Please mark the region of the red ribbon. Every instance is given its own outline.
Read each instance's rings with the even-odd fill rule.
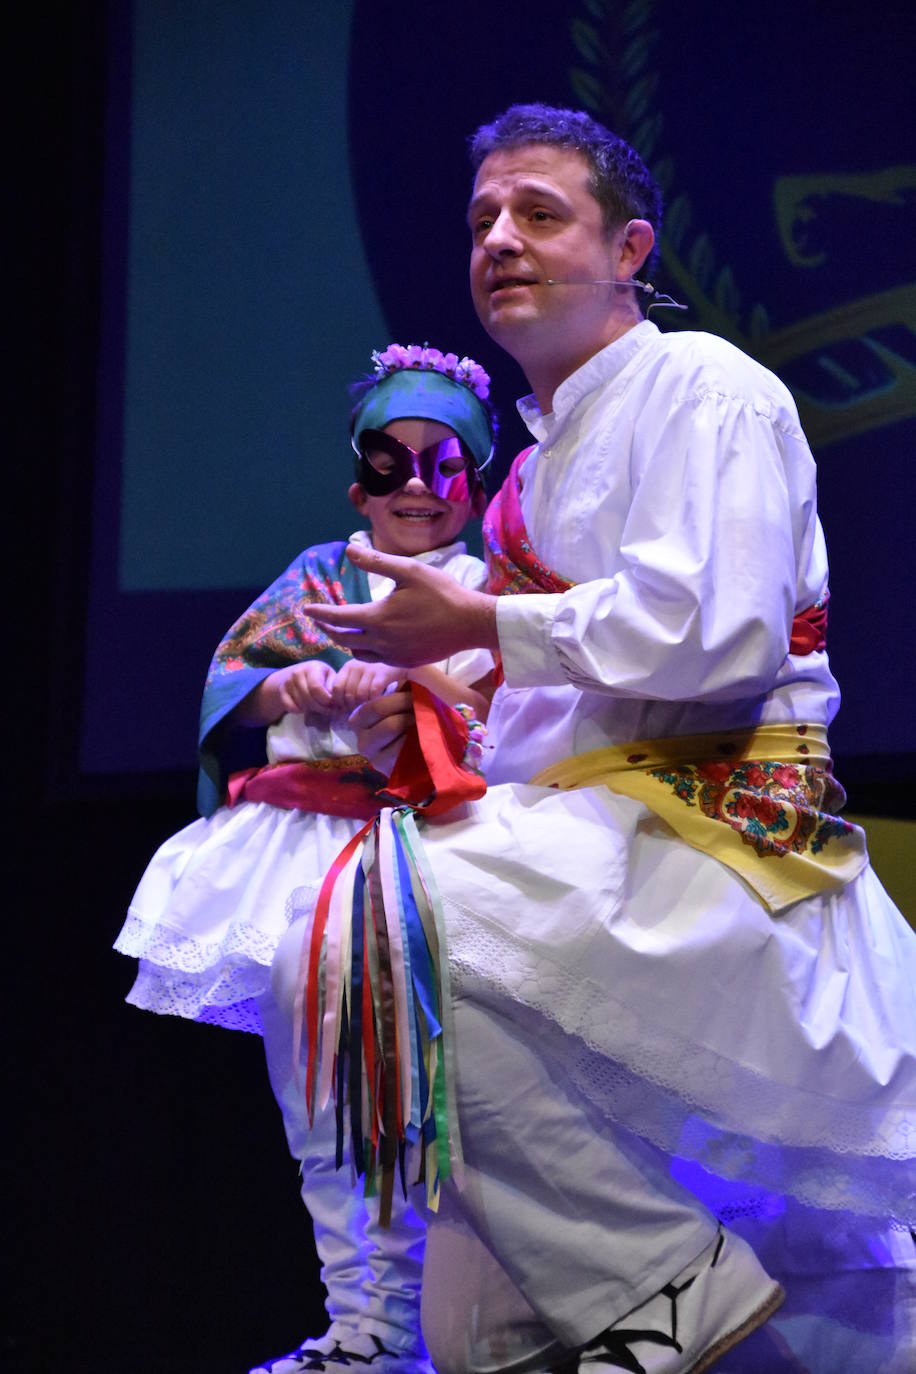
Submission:
[[[307,979],[301,978],[301,961],[294,1013],[293,1063],[298,1064],[301,1045],[301,1034],[303,1018],[303,1000],[306,1000],[305,1015],[308,1049],[306,1084],[306,1100],[311,1114],[318,1039],[318,970],[323,939],[328,919],[331,895],[337,879],[374,824],[374,816],[351,838],[334,860],[324,878],[315,910],[308,957]]]
[[[383,794],[387,804],[404,804],[421,810],[424,815],[438,815],[467,800],[479,799],[486,792],[486,782],[482,776],[461,766],[468,742],[468,726],[463,717],[419,683],[410,683],[414,706],[415,727],[406,736]]]
[[[794,655],[803,656],[826,648],[826,635],[828,614],[827,607],[830,592],[826,592],[822,600],[794,617],[790,639],[789,652]]]

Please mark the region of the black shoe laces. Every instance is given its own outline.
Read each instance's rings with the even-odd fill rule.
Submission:
[[[623,1328],[616,1326],[605,1331],[582,1349],[579,1362],[580,1370],[590,1363],[610,1364],[631,1374],[646,1374],[645,1368],[629,1346],[638,1341],[673,1349],[682,1354],[682,1347],[677,1338],[677,1298],[696,1281],[694,1275],[681,1285],[667,1284],[658,1292],[670,1301],[670,1334],[636,1328]]]
[[[261,1367],[269,1372],[273,1370],[275,1364],[292,1359],[301,1361],[301,1371],[316,1371],[316,1374],[337,1366],[368,1365],[381,1356],[394,1356],[395,1352],[388,1350],[376,1335],[371,1334],[371,1339],[377,1349],[369,1356],[346,1350],[338,1340],[329,1354],[304,1344],[289,1354],[278,1358]]]

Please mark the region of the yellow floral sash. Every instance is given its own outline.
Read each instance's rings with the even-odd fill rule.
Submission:
[[[644,803],[687,843],[726,864],[746,882],[770,911],[777,913],[805,896],[839,890],[853,880],[868,863],[864,830],[831,814],[845,802],[845,794],[833,777],[825,728],[817,725],[763,725],[754,729],[641,741],[597,750],[556,763],[531,778],[532,784],[563,789],[602,785]]]

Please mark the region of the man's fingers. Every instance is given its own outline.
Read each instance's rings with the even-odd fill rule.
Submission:
[[[401,556],[381,553],[373,549],[367,549],[357,544],[348,544],[346,552],[348,560],[356,566],[400,582],[411,580],[411,575],[415,570],[414,560]]]
[[[353,728],[359,730],[370,727],[380,722],[402,714],[412,718],[413,708],[413,698],[408,688],[379,697],[358,707],[353,713],[350,719]]]
[[[374,608],[370,605],[362,605],[342,606],[320,603],[303,607],[304,613],[317,622],[325,625],[344,628],[349,627],[359,627],[360,623],[366,619],[367,614]]]
[[[402,745],[404,737],[413,721],[412,715],[408,714],[389,718],[368,729],[357,732],[357,746],[360,753],[365,757],[382,773],[389,773]]]
[[[361,745],[365,743],[378,749],[394,740],[402,739],[414,723],[414,717],[411,711],[390,716],[356,732]],[[361,752],[365,752],[361,747]]]
[[[388,777],[392,771],[397,760],[402,744],[402,739],[398,738],[385,747],[377,751],[370,760],[376,770],[380,773]]]
[[[409,689],[402,689],[377,698],[358,707],[349,718],[351,727],[356,731],[359,752],[366,757],[381,771],[388,773],[404,736],[414,723],[413,698]]]
[[[370,635],[372,606],[321,606],[309,607],[305,613],[323,628],[328,637],[336,644],[358,659],[369,662],[384,661],[384,654],[374,647]]]

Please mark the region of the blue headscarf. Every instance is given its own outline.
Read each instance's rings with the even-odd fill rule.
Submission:
[[[479,469],[488,461],[493,449],[493,424],[488,408],[468,385],[437,370],[428,370],[409,366],[386,373],[358,402],[352,421],[352,436],[355,444],[364,429],[383,429],[393,420],[411,418],[435,420],[451,428],[466,445]]]

